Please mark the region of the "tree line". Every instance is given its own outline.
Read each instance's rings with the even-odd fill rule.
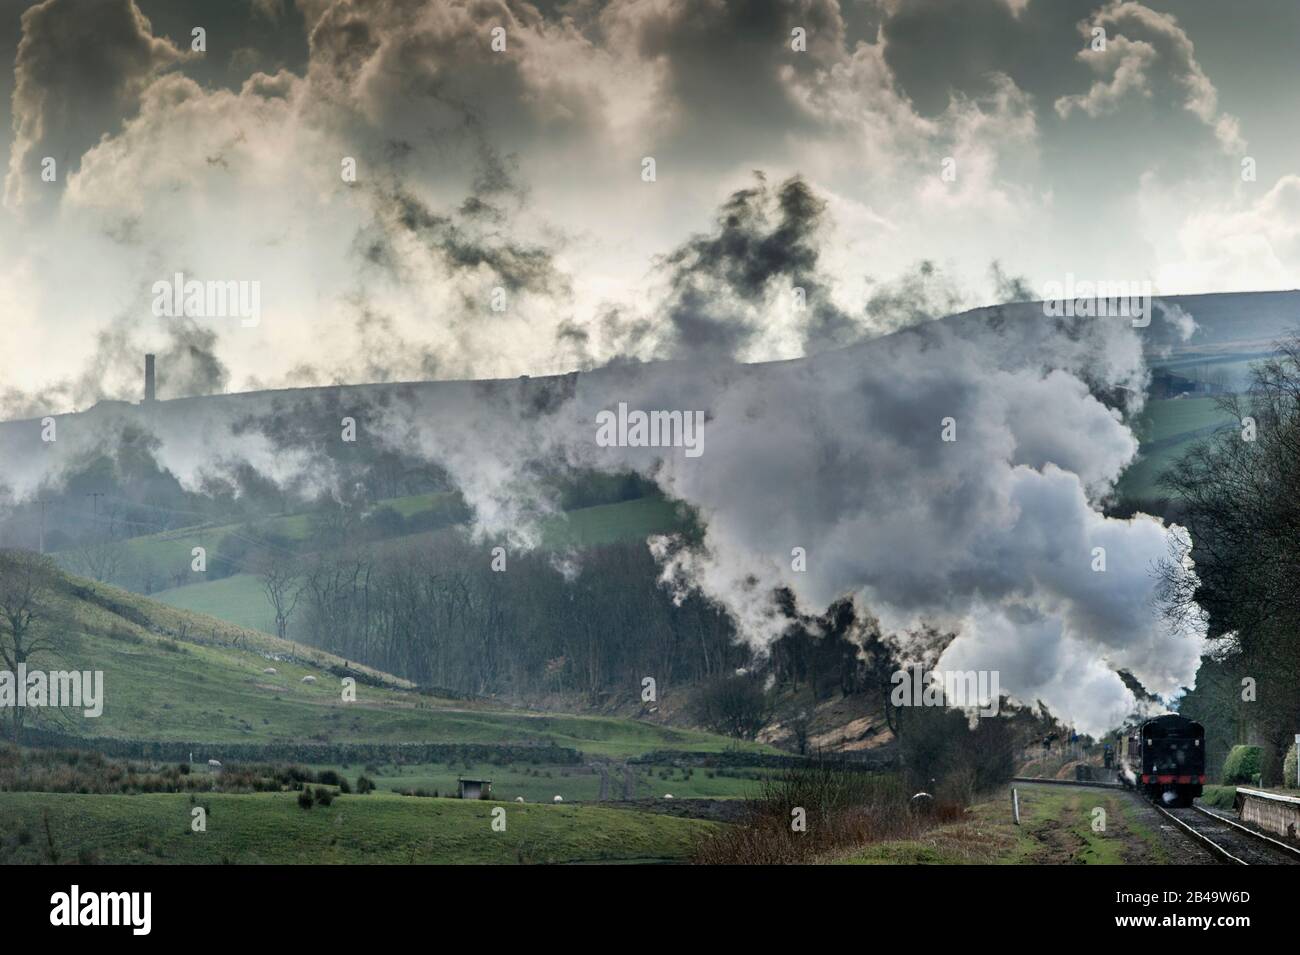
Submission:
[[[1235,423],[1197,443],[1161,477],[1175,504],[1174,517],[1190,532],[1190,546],[1177,547],[1161,567],[1164,612],[1176,622],[1197,614],[1207,623],[1212,651],[1204,658],[1196,689],[1186,695],[1179,710],[1205,724],[1211,753],[1221,754],[1233,743],[1260,743],[1264,748],[1263,778],[1266,785],[1280,782],[1284,756],[1300,723],[1300,337],[1281,342],[1275,355],[1253,366],[1251,384],[1246,394],[1223,396],[1217,404]]]
[[[429,686],[478,695],[580,694],[597,703],[614,692],[639,693],[643,677],[653,677],[659,689],[731,673],[748,662],[751,654],[737,642],[730,621],[720,610],[696,596],[677,602],[658,583],[658,567],[643,543],[622,542],[594,547],[580,554],[581,570],[542,551],[502,556],[495,570],[490,548],[449,532],[419,545],[340,548],[319,553],[302,567],[295,585],[299,618],[292,631],[308,643]]]

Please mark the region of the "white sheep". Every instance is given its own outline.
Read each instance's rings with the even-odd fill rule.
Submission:
[[[553,802],[558,804],[563,802],[563,797],[557,794],[553,798]]]
[[[215,759],[208,759],[208,766],[212,769],[219,769],[222,767],[222,763]]]
[[[519,803],[523,803],[525,799],[521,796],[516,796],[515,798],[515,802]]]
[[[278,673],[277,669],[273,667],[266,667],[262,672],[269,675],[274,675]]]
[[[301,682],[305,684],[312,684],[316,683],[316,677],[312,675],[307,675],[302,678]]]
[[[665,793],[667,794],[664,794],[663,798],[667,800],[671,800],[675,797],[670,793]]]

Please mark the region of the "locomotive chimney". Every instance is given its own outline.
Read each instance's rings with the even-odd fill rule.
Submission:
[[[155,400],[155,354],[145,354],[145,363],[144,402],[151,402]]]

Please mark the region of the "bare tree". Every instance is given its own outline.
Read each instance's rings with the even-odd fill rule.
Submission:
[[[126,555],[125,544],[110,530],[97,531],[90,537],[78,544],[71,552],[69,562],[72,569],[81,575],[102,583],[111,582],[119,577],[124,567]]]
[[[288,624],[303,594],[304,588],[303,574],[297,561],[291,555],[265,553],[257,560],[258,574],[264,592],[273,609],[277,636],[287,640]]]
[[[743,739],[754,739],[772,716],[772,703],[763,687],[762,680],[754,674],[744,673],[714,680],[703,689],[699,698],[700,714],[704,722],[715,731]]]
[[[27,551],[0,551],[0,657],[8,669],[16,675],[20,666],[31,661],[36,654],[53,650],[52,636],[54,629],[49,624],[53,615],[52,599],[58,575],[57,569],[49,558]],[[12,735],[15,743],[20,743],[25,707],[14,706],[10,708]],[[16,692],[26,692],[26,687],[18,686]]]

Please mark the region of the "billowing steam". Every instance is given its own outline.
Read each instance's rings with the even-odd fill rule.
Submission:
[[[293,385],[505,374],[581,364],[578,377],[271,393],[133,407],[102,405],[92,414],[58,420],[58,442],[42,442],[39,419],[0,428],[0,490],[22,500],[97,449],[143,431],[155,460],[192,491],[248,470],[301,496],[341,492],[339,460],[321,447],[352,416],[365,442],[435,463],[467,498],[479,534],[503,535],[516,549],[536,545],[540,519],[560,509],[546,476],[569,468],[639,473],[699,515],[702,541],[652,540],[666,586],[697,589],[724,607],[753,646],[767,647],[791,622],[776,596],[787,591],[808,615],[847,597],[894,635],[926,626],[954,635],[941,666],[999,671],[1000,688],[1024,703],[1042,702],[1086,732],[1104,731],[1135,705],[1120,669],[1166,698],[1194,681],[1204,633],[1174,629],[1154,612],[1152,569],[1179,531],[1152,517],[1106,518],[1100,506],[1138,450],[1124,417],[1139,407],[1146,383],[1141,339],[1162,324],[1186,331],[1192,320],[1175,307],[1142,332],[1120,319],[1051,320],[1031,309],[989,311],[933,322],[964,304],[955,284],[929,263],[896,282],[869,282],[866,296],[841,292],[863,278],[835,268],[826,235],[829,201],[800,175],[772,185],[761,175],[725,200],[711,226],[648,262],[635,244],[627,254],[658,289],[631,288],[621,256],[585,273],[614,241],[571,234],[535,216],[513,155],[533,146],[532,172],[573,179],[574,156],[640,156],[642,133],[626,143],[635,96],[609,110],[607,91],[669,88],[653,43],[658,16],[606,24],[628,54],[600,56],[584,74],[568,68],[591,44],[530,9],[501,14],[511,23],[511,54],[494,63],[481,57],[482,23],[465,4],[314,3],[306,71],[252,75],[238,90],[208,89],[175,69],[185,54],[156,38],[131,1],[117,0],[72,37],[73,51],[110,40],[124,61],[111,78],[39,95],[60,23],[81,13],[64,0],[45,0],[25,17],[7,201],[33,220],[31,254],[0,277],[25,328],[41,306],[67,315],[109,307],[128,317],[106,325],[83,372],[37,394],[0,386],[0,411],[33,418],[103,398],[137,397],[142,351],[158,351],[160,398],[224,392],[236,367],[247,382]],[[146,318],[144,289],[178,271],[264,283],[269,319],[256,333]],[[619,409],[703,414],[702,450],[598,444],[597,415]],[[885,98],[908,157],[982,106],[971,102],[936,124]],[[47,151],[78,160],[39,202],[26,172]],[[1013,89],[991,116],[1030,136]],[[803,109],[862,98],[819,87]],[[547,138],[558,124],[588,144],[574,153]],[[1024,285],[996,271],[1003,298],[1026,298]],[[963,195],[1007,195],[963,174]],[[343,178],[339,158],[359,157],[359,179]],[[63,124],[51,122],[65,103],[82,110]],[[893,176],[920,163],[884,163]],[[565,574],[587,572],[566,558]]]
[[[352,414],[369,442],[437,464],[466,497],[481,535],[502,535],[517,549],[536,545],[540,518],[559,509],[543,476],[567,468],[639,473],[696,512],[705,530],[698,547],[672,540],[652,540],[667,586],[698,589],[728,611],[743,638],[761,650],[790,625],[777,593],[793,593],[799,612],[816,614],[849,597],[893,635],[928,627],[956,635],[939,661],[943,668],[998,671],[1001,690],[1028,704],[1041,702],[1085,731],[1101,733],[1133,709],[1135,698],[1116,671],[1127,671],[1151,692],[1167,697],[1194,683],[1204,634],[1172,628],[1154,609],[1152,566],[1167,554],[1174,529],[1145,514],[1124,521],[1103,516],[1099,506],[1138,449],[1123,415],[1139,409],[1146,379],[1139,334],[1126,319],[1052,319],[1030,310],[991,310],[932,322],[795,361],[743,365],[710,350],[707,359],[615,364],[564,378],[272,393],[99,412],[142,421],[157,440],[156,459],[191,489],[244,466],[303,495],[337,489],[329,460],[303,431],[327,433]],[[762,302],[771,287],[799,275],[814,288],[816,255],[764,254],[732,241],[732,252],[707,259],[695,238],[690,272],[670,299],[673,339],[707,324],[710,341],[722,341],[722,315],[682,322],[682,287]],[[597,442],[597,416],[619,408],[703,414],[702,454],[688,455],[683,447],[603,446]],[[49,464],[16,446],[10,441],[6,477],[19,493],[34,487]],[[57,454],[75,456],[115,430],[69,418]],[[35,448],[36,428],[28,423],[20,438]],[[793,238],[811,249],[811,232]]]
[[[412,408],[392,408],[379,428],[440,462],[468,497],[482,529],[530,543],[532,519],[551,508],[528,474],[553,460],[611,471],[636,470],[700,514],[706,529],[701,547],[655,541],[669,584],[699,589],[728,609],[745,638],[761,649],[790,623],[776,601],[777,590],[788,587],[804,612],[820,612],[837,599],[851,596],[893,633],[928,625],[957,634],[940,661],[945,668],[998,670],[1002,688],[1024,703],[1042,702],[1086,732],[1103,732],[1132,709],[1136,700],[1116,671],[1125,670],[1165,698],[1194,683],[1204,634],[1171,629],[1154,608],[1152,566],[1166,555],[1174,529],[1145,514],[1123,521],[1104,517],[1097,505],[1138,450],[1133,434],[1098,394],[1124,394],[1139,402],[1144,376],[1137,334],[1122,321],[970,318],[929,325],[798,362],[751,365],[682,362],[605,369],[578,377],[574,398],[543,414],[529,410],[527,385],[502,389],[498,401],[465,391],[427,416]],[[631,409],[705,412],[703,454],[691,458],[680,448],[598,447],[596,415],[621,403]],[[794,548],[806,553],[806,570],[795,569]],[[950,419],[955,440],[943,441],[944,419]]]

